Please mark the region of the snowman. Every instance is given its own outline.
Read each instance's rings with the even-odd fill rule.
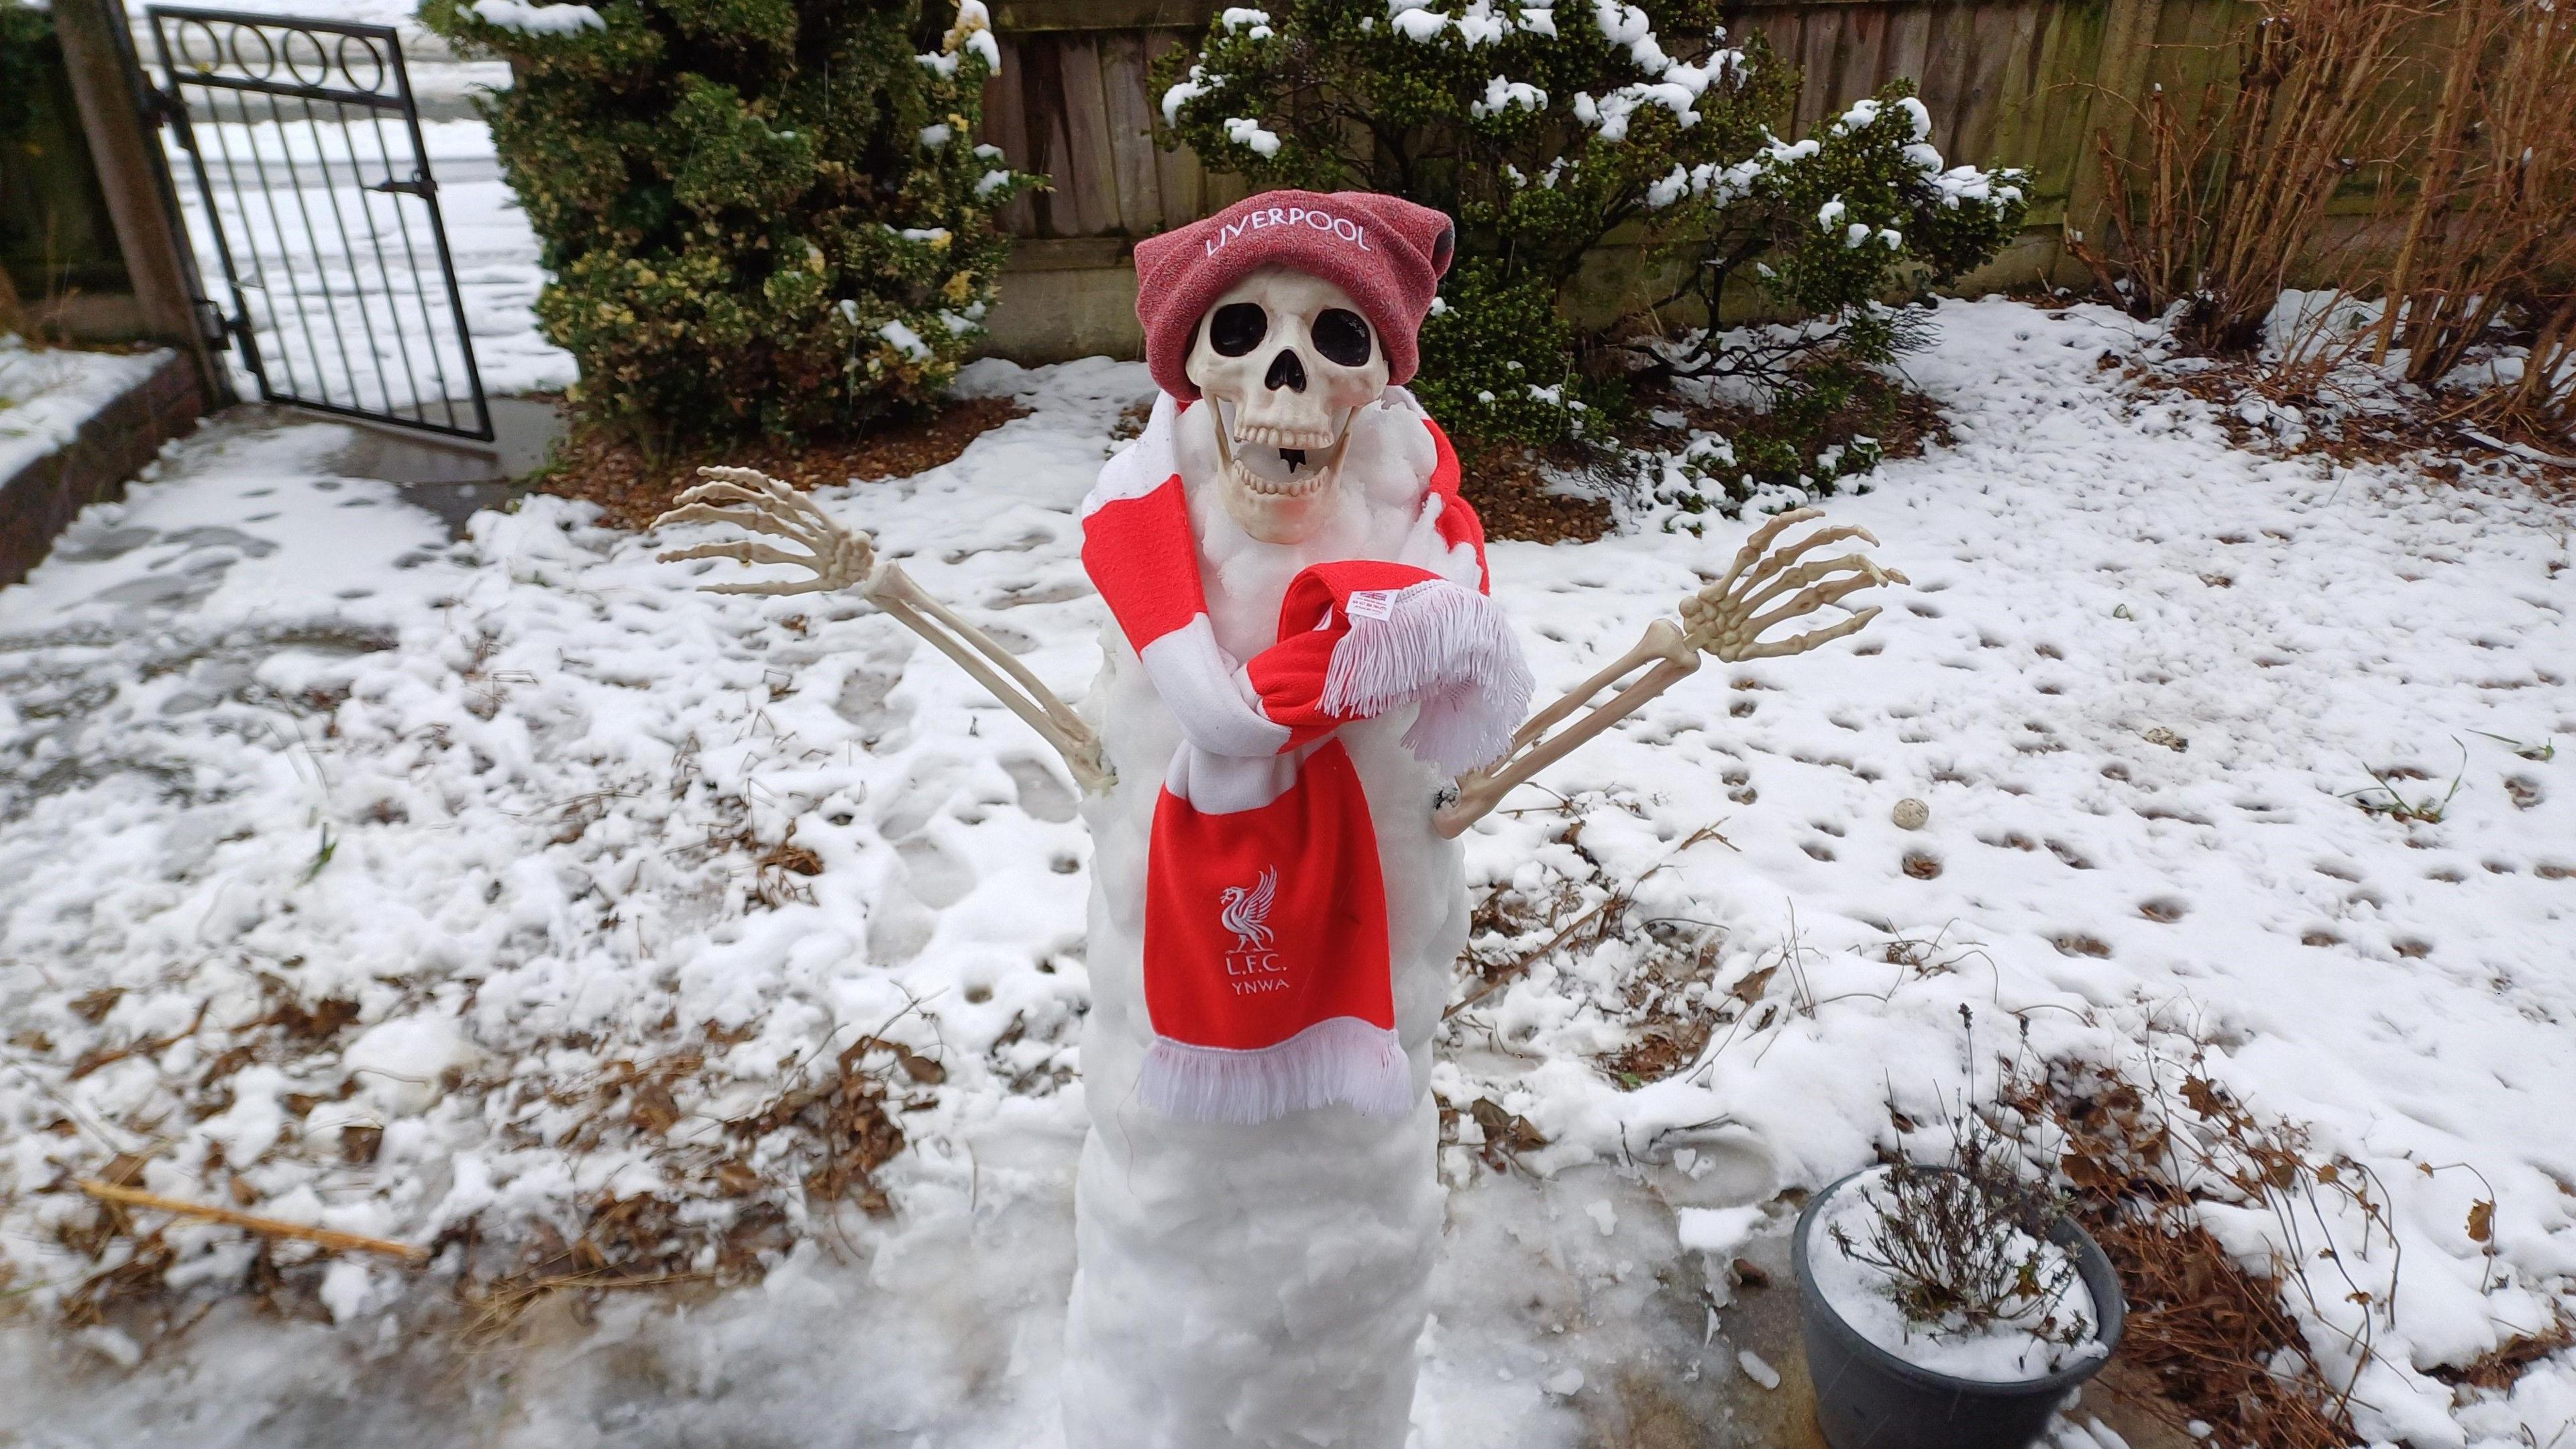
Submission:
[[[1077,1257],[1062,1377],[1070,1449],[1396,1449],[1405,1442],[1445,1196],[1437,1180],[1431,1043],[1469,927],[1460,834],[1530,776],[1695,671],[1703,654],[1734,660],[1798,653],[1864,628],[1875,607],[1782,639],[1765,637],[1859,590],[1904,579],[1860,554],[1819,552],[1864,530],[1825,527],[1776,545],[1807,509],[1764,522],[1719,580],[1568,694],[1529,714],[1532,678],[1491,590],[1483,539],[1448,438],[1408,392],[1420,330],[1454,246],[1445,215],[1389,196],[1286,190],[1253,197],[1135,247],[1147,363],[1160,392],[1142,436],[1108,462],[1082,509],[1084,565],[1107,606],[1103,669],[1078,711],[800,492],[749,470],[715,469],[661,521],[725,523],[766,537],[708,542],[663,556],[796,566],[804,577],[715,587],[766,595],[855,589],[956,660],[1064,755],[1095,843],[1087,951],[1093,993],[1080,1056],[1090,1125],[1077,1172]]]

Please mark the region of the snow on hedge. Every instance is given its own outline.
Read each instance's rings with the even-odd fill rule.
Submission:
[[[476,0],[470,8],[479,18],[496,27],[528,35],[566,36],[590,29],[606,29],[605,22],[597,11],[586,5],[568,3],[532,4],[522,0]]]

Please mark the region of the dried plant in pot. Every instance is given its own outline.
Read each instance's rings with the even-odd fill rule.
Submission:
[[[1841,1178],[1812,1199],[1800,1216],[1792,1244],[1804,1339],[1822,1432],[1833,1449],[2019,1449],[2038,1441],[2053,1410],[2105,1365],[2121,1335],[2125,1306],[2116,1274],[2098,1246],[2072,1221],[2046,1176],[2027,1162],[2024,1145],[1962,1111],[1950,1161],[1874,1166]]]

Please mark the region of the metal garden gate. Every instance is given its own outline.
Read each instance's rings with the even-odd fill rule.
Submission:
[[[164,87],[155,100],[195,178],[205,237],[221,267],[234,307],[224,324],[265,399],[442,434],[489,440],[494,435],[398,34],[385,26],[155,5],[146,7]]]

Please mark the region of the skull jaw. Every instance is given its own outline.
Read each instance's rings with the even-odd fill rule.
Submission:
[[[1229,517],[1251,538],[1272,545],[1296,545],[1314,537],[1331,517],[1340,487],[1339,468],[1355,409],[1335,409],[1328,428],[1322,435],[1301,431],[1298,436],[1327,436],[1330,440],[1321,448],[1285,448],[1243,438],[1245,431],[1268,436],[1278,430],[1236,425],[1234,404],[1221,400],[1210,410],[1220,446],[1219,495]]]

